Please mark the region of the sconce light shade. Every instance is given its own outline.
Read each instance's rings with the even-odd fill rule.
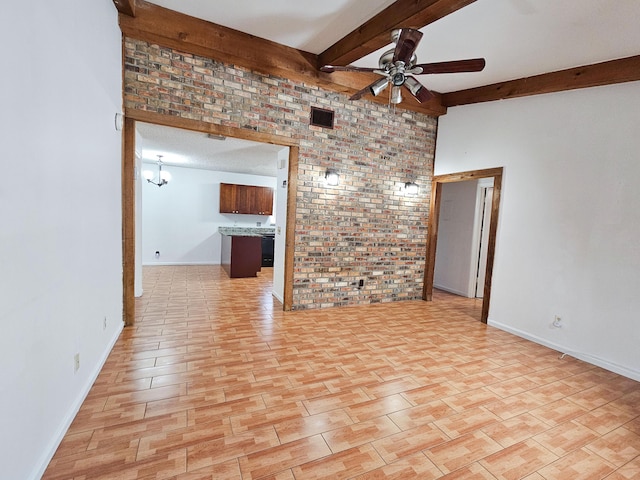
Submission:
[[[369,88],[371,92],[374,96],[378,96],[387,86],[390,80],[386,77],[380,79],[369,87]]]
[[[161,182],[168,183],[171,179],[171,175],[168,171],[162,170],[160,172],[160,178]]]
[[[405,85],[415,98],[421,103],[429,100],[432,96],[430,92],[417,80],[413,77],[406,77]]]
[[[331,186],[335,186],[339,185],[339,175],[336,171],[331,169],[327,169],[325,173],[325,181],[326,185]]]
[[[401,86],[393,86],[392,89],[390,102],[393,104],[398,104],[402,102]]]
[[[406,196],[417,196],[419,192],[419,187],[417,183],[409,181],[411,182],[406,182],[404,186],[404,192]]]

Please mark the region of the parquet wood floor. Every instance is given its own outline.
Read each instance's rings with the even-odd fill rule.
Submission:
[[[144,268],[144,295],[137,303],[137,326],[125,329],[44,475],[44,479],[160,479],[199,480],[274,479],[504,479],[549,480],[601,479],[616,480],[640,478],[640,384],[485,325],[473,318],[480,312],[480,302],[437,292],[433,303],[415,301],[284,313],[270,294],[272,279],[268,268],[258,278],[230,280],[218,266]]]

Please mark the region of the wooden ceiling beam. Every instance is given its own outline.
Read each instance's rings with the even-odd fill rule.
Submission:
[[[120,14],[127,15],[133,17],[135,17],[136,4],[136,0],[112,0],[117,9]]]
[[[454,92],[442,94],[442,102],[448,107],[485,102],[584,88],[634,81],[640,81],[640,55],[548,73]]]
[[[317,70],[318,56],[245,33],[138,0],[135,18],[125,14],[119,14],[120,28],[126,37],[158,44],[185,52],[240,66],[258,72],[319,86],[325,89],[350,95],[360,90],[377,79],[379,75],[348,72],[324,73]],[[438,116],[446,113],[446,109],[440,103],[440,96],[436,95],[429,101],[421,104],[413,100],[410,95],[405,95],[405,100],[397,107],[430,115]],[[369,100],[386,105],[388,98],[369,96]]]
[[[398,0],[391,5],[340,40],[319,55],[318,68],[324,65],[347,65],[391,43],[390,34],[392,30],[405,27],[419,29],[440,19],[476,1],[477,0]]]

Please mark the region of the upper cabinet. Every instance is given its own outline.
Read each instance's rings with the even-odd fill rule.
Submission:
[[[220,183],[220,213],[250,214],[255,215],[272,215],[273,211],[273,189],[269,187],[250,186],[244,185]]]

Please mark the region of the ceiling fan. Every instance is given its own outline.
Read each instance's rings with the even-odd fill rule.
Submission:
[[[319,69],[324,72],[331,73],[339,71],[371,72],[384,76],[353,95],[349,100],[356,100],[369,93],[375,96],[379,95],[388,85],[392,86],[390,98],[390,103],[397,104],[402,101],[401,89],[404,85],[420,104],[430,99],[434,95],[412,75],[453,73],[466,72],[475,72],[483,70],[485,65],[485,59],[481,58],[421,64],[417,64],[416,49],[423,35],[419,30],[408,28],[394,29],[391,34],[392,41],[396,46],[381,55],[378,68],[373,68],[350,66],[341,66],[325,65]]]

